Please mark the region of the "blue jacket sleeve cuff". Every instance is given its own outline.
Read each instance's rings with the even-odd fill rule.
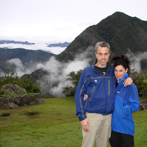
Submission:
[[[133,84],[135,82],[135,78],[131,75],[129,75],[127,76],[133,79]]]
[[[85,114],[81,114],[79,117],[78,115],[79,121],[83,121],[84,120],[87,118]]]

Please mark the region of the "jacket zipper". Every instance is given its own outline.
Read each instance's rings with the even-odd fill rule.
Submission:
[[[93,87],[90,98],[88,102],[89,106],[92,98],[92,97],[95,87]]]
[[[105,82],[105,74],[103,72],[104,84],[104,91],[106,89]],[[107,107],[107,101],[106,90],[105,92],[106,104],[106,109]],[[105,111],[106,111],[106,110],[105,109]]]
[[[110,95],[110,80],[108,80],[108,95]]]

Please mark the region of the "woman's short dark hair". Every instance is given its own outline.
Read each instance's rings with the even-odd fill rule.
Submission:
[[[111,61],[114,67],[114,68],[119,65],[122,65],[126,70],[128,68],[129,71],[130,67],[130,61],[128,57],[124,55],[120,55],[118,56],[114,56]]]

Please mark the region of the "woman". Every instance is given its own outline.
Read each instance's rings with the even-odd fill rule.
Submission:
[[[117,56],[112,59],[112,61],[114,68],[114,72],[117,80],[116,85],[116,90],[114,106],[114,111],[112,115],[112,131],[110,141],[111,147],[134,147],[134,136],[135,128],[132,113],[133,112],[138,110],[140,106],[138,91],[134,83],[131,85],[126,87],[125,88],[123,84],[124,80],[128,77],[129,66],[130,62],[128,58],[124,55],[120,55],[122,56]]]

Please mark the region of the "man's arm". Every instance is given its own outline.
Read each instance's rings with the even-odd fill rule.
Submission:
[[[84,110],[84,100],[83,102],[84,93],[86,93],[88,84],[88,80],[87,75],[85,72],[85,70],[84,70],[81,75],[77,86],[76,88],[75,95],[76,112],[76,114],[78,117],[80,121],[82,121],[86,119],[86,116]]]
[[[124,86],[125,87],[131,85],[135,80],[135,79],[132,75],[128,75],[128,78],[123,82]]]
[[[130,77],[129,77],[123,82],[124,86],[125,87],[131,85],[133,83],[133,79]]]

